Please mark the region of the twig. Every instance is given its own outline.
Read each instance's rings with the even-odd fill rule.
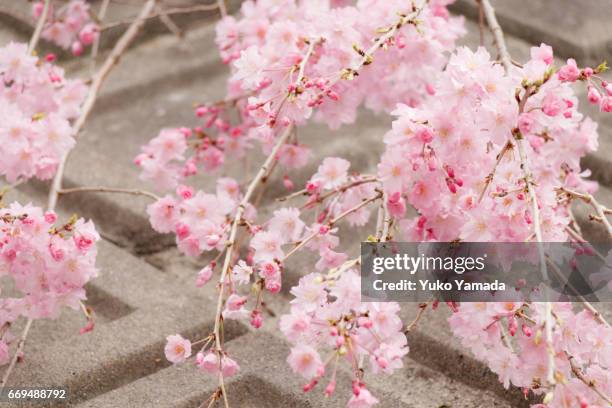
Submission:
[[[405,327],[404,333],[407,334],[414,329],[422,317],[429,304],[432,300],[429,300],[429,301],[422,303],[419,304],[419,310],[416,315],[412,322]]]
[[[227,10],[227,8],[225,4],[225,0],[217,0],[217,2],[220,13],[222,17],[226,17],[228,13]]]
[[[11,373],[14,368],[17,361],[20,355],[22,355],[28,333],[30,329],[33,322],[32,318],[29,317],[23,330],[17,346],[17,350],[16,350],[6,371],[2,379],[2,383],[0,387],[0,395],[5,387],[7,383]]]
[[[606,213],[609,213],[609,209],[599,203],[591,194],[587,193],[582,193],[571,190],[562,187],[557,190],[571,198],[576,198],[580,199],[591,206],[596,212],[600,220],[605,226],[610,237],[612,237],[612,226],[606,216]]]
[[[484,46],[484,13],[482,4],[480,0],[475,0],[478,5],[478,12],[479,34],[479,42],[480,46]]]
[[[43,29],[45,23],[47,19],[48,13],[50,6],[50,0],[45,0],[42,12],[36,25],[35,30],[30,40],[28,48],[28,53],[30,54],[34,51],[36,47]]]
[[[89,192],[116,193],[135,195],[140,195],[145,196],[152,199],[156,201],[160,199],[160,197],[150,192],[144,190],[132,189],[119,188],[101,187],[80,187],[76,188],[62,189],[58,191],[58,194],[62,194],[81,193],[81,192],[85,193]]]
[[[91,73],[95,72],[96,62],[100,44],[100,40],[102,33],[100,32],[96,37],[92,46],[91,51]],[[106,14],[110,1],[111,0],[104,0],[101,5],[97,18],[98,18],[100,25],[106,16]]]
[[[489,0],[480,0],[485,16],[488,25],[493,35],[496,46],[499,53],[499,57],[506,71],[509,72],[512,64],[512,59],[508,51],[504,38],[504,34],[496,18],[494,9]]]
[[[81,109],[81,113],[73,127],[74,133],[74,137],[77,138],[89,115],[94,105],[101,87],[105,79],[141,29],[146,19],[154,8],[156,0],[147,0],[140,12],[137,19],[133,21],[129,28],[128,28],[117,42],[109,55],[100,69],[94,76],[85,101]],[[66,161],[70,153],[66,153],[61,159],[56,173],[51,186],[48,201],[48,209],[53,210],[56,205],[59,191],[62,187],[62,180]]]
[[[608,327],[612,327],[610,325],[599,311],[595,309],[589,301],[580,294],[568,280],[566,284],[573,293],[573,296],[577,298],[583,305],[593,316],[595,320],[604,325]],[[550,267],[557,277],[559,279],[563,281],[565,279],[561,271],[550,257],[547,257],[547,262]]]
[[[352,213],[357,211],[366,205],[381,198],[383,193],[378,192],[375,196],[365,199],[360,203],[351,208],[346,210],[340,214],[329,221],[327,225],[330,229],[338,222],[344,218]],[[317,236],[320,234],[317,230],[302,240],[283,257],[282,262],[285,262],[287,258],[288,258],[300,249]]]
[[[502,149],[498,154],[496,158],[496,162],[492,170],[486,177],[485,181],[485,185],[479,196],[478,202],[481,202],[488,188],[492,182],[497,169],[499,165],[503,159],[507,151],[514,147],[509,139]]]
[[[220,331],[220,327],[224,293],[225,281],[230,265],[234,249],[238,228],[246,207],[250,200],[254,192],[271,165],[277,158],[277,153],[287,140],[292,132],[293,124],[290,124],[283,132],[277,141],[274,147],[249,185],[238,207],[231,226],[229,238],[226,245],[226,252],[219,282],[220,288],[217,304],[217,308],[214,327],[214,334],[217,353],[222,349]],[[223,396],[225,406],[229,408],[222,374],[220,369],[219,381]]]
[[[159,13],[160,20],[172,34],[176,35],[179,39],[183,37],[183,33],[179,26],[168,16],[168,14],[158,7],[155,7],[159,10],[160,14]]]
[[[217,3],[213,4],[198,5],[187,7],[177,7],[173,8],[165,9],[159,12],[152,13],[146,16],[144,20],[152,19],[164,15],[168,16],[176,14],[187,14],[196,12],[201,11],[211,11],[219,8],[219,5]],[[118,26],[125,25],[132,23],[134,21],[131,19],[123,20],[109,23],[101,28],[102,31],[110,29]]]
[[[565,352],[566,355],[570,364],[571,369],[575,376],[591,389],[610,406],[612,406],[612,399],[596,386],[596,382],[592,380],[588,380],[585,376],[581,369],[577,364],[575,360],[574,356],[570,355],[569,353]]]

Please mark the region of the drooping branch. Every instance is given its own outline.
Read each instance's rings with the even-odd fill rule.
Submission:
[[[540,217],[540,212],[535,191],[535,184],[526,154],[523,136],[518,128],[513,133],[519,155],[520,165],[524,175],[524,179],[527,191],[530,198],[535,236],[538,244],[538,254],[541,274],[544,281],[548,281],[548,274],[544,250],[542,243],[543,241]],[[501,61],[507,74],[511,71],[512,59],[508,51],[503,32],[498,22],[493,8],[489,0],[481,0],[483,9],[487,23],[493,34],[496,47]],[[547,374],[547,382],[552,385],[556,383],[555,376],[555,354],[553,344],[552,326],[553,326],[552,306],[550,302],[545,302],[545,322],[546,344],[548,357]],[[519,114],[523,112],[527,99],[531,93],[529,87],[525,92],[519,103]]]
[[[236,243],[238,228],[243,216],[245,210],[254,192],[267,172],[269,168],[276,159],[280,148],[284,145],[294,129],[292,124],[285,128],[279,137],[274,147],[249,185],[237,209],[232,223],[228,240],[226,244],[225,257],[220,277],[219,284],[220,287],[215,318],[214,331],[214,335],[217,353],[221,353],[222,348],[220,331],[220,327],[223,304],[225,282],[230,266]],[[219,370],[219,382],[225,406],[229,407],[223,379],[222,370]],[[222,356],[219,356],[220,361]]]
[[[136,19],[132,23],[117,42],[102,66],[93,77],[88,94],[81,108],[81,112],[73,127],[74,136],[77,138],[92,110],[97,98],[102,85],[114,66],[117,64],[120,58],[132,42],[144,24],[145,21],[155,7],[156,0],[147,0]],[[48,201],[48,209],[53,210],[56,206],[59,190],[61,190],[63,175],[68,154],[61,158],[59,165],[51,186]]]
[[[159,200],[160,197],[148,191],[135,189],[116,188],[106,187],[80,187],[76,188],[62,189],[58,191],[58,194],[87,193],[116,193],[134,195],[138,195],[145,196],[153,200]]]

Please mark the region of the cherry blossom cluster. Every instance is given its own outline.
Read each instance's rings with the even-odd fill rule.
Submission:
[[[238,373],[240,368],[237,362],[223,353],[219,354],[208,347],[211,343],[210,337],[193,343],[177,334],[168,336],[164,352],[167,359],[174,364],[184,363],[192,355],[192,347],[199,343],[205,343],[196,354],[195,362],[198,368],[204,372],[213,375],[218,375],[220,369],[225,377],[231,377]]]
[[[176,196],[167,195],[148,206],[147,210],[152,227],[159,233],[175,233],[178,248],[184,253],[195,258],[206,251],[222,250],[226,242],[229,224],[228,216],[233,213],[237,205],[240,193],[238,184],[233,178],[219,178],[217,182],[216,194],[206,193],[202,191],[194,192],[193,188],[181,185],[176,188]],[[253,214],[249,210],[244,218],[249,219],[255,214],[253,206]]]
[[[507,77],[502,67],[494,63],[482,47],[475,52],[462,48],[452,55],[445,71],[436,85],[434,95],[416,109],[402,105],[394,112],[398,118],[385,138],[387,149],[379,164],[378,175],[384,186],[389,212],[397,218],[406,240],[521,242],[533,238],[534,217],[529,188],[534,189],[541,220],[543,239],[547,241],[567,241],[570,221],[568,202],[559,199],[559,190],[565,188],[591,192],[596,186],[584,178],[590,174],[580,169],[580,157],[597,148],[596,124],[577,111],[577,99],[569,85],[582,76],[585,80],[602,68],[579,70],[572,61],[555,72],[551,47],[543,45],[531,49],[531,60],[520,68],[515,66]],[[593,406],[606,402],[580,379],[580,375],[596,380],[605,395],[610,395],[609,354],[601,344],[609,343],[612,330],[594,319],[589,310],[574,314],[569,305],[555,304],[553,308],[557,319],[553,333],[557,384],[552,392],[547,380],[548,352],[543,336],[546,319],[542,304],[502,303],[464,303],[450,319],[453,332],[498,374],[506,387],[511,384],[539,393],[547,392],[545,400],[546,407]],[[502,321],[513,338],[521,326],[516,339],[518,348],[513,349],[503,331]],[[524,143],[529,167],[521,163],[518,143]],[[416,218],[404,218],[407,203],[420,213]]]
[[[217,25],[217,41],[223,60],[232,66],[232,76],[229,81],[227,97],[222,101],[197,106],[195,113],[201,120],[201,126],[179,129],[189,141],[182,142],[177,132],[164,131],[146,146],[136,162],[143,167],[143,178],[153,181],[160,189],[175,187],[178,182],[203,170],[207,172],[221,168],[229,154],[232,160],[243,158],[255,141],[261,142],[265,154],[269,151],[276,137],[275,125],[301,124],[317,109],[317,119],[336,129],[342,124],[355,122],[357,107],[363,103],[373,110],[389,110],[398,102],[416,105],[431,91],[431,84],[446,61],[445,52],[453,50],[455,41],[463,31],[461,18],[449,17],[446,0],[411,6],[399,1],[361,1],[355,6],[335,7],[337,2],[299,2],[287,0],[282,2],[260,1],[242,3],[242,18],[226,17]],[[277,159],[285,170],[301,168],[307,163],[311,151],[296,138],[281,148]],[[378,40],[372,52],[384,48],[377,58],[377,64],[372,64],[374,57],[363,50]],[[159,149],[171,140],[175,142],[173,154],[165,155]],[[293,183],[287,176],[285,185],[290,189]],[[384,87],[379,81],[385,77]]]
[[[592,313],[586,310],[575,313],[570,303],[553,303],[553,309],[556,322],[554,328],[553,345],[556,365],[555,378],[557,382],[553,392],[548,392],[544,384],[548,365],[546,345],[544,338],[545,312],[543,303],[504,302],[506,303],[463,303],[449,319],[450,326],[454,334],[461,339],[463,345],[471,350],[476,357],[486,362],[507,389],[511,385],[523,388],[526,394],[531,389],[537,394],[545,394],[544,403],[534,406],[540,408],[577,407],[607,407],[606,396],[612,395],[612,378],[609,373],[612,366],[612,355],[609,349],[612,339],[612,329],[596,320]],[[592,381],[596,388],[588,385]]]
[[[232,75],[228,84],[229,98],[250,94],[246,108],[253,119],[260,124],[280,121],[302,123],[312,115],[314,107],[318,107],[316,118],[333,128],[355,121],[357,107],[363,103],[375,111],[389,110],[398,102],[417,104],[428,91],[430,85],[446,61],[445,52],[453,49],[455,40],[463,31],[461,18],[450,17],[446,7],[449,1],[433,1],[426,5],[415,4],[413,8],[402,1],[358,1],[355,6],[334,7],[334,3],[326,2],[307,3],[289,0],[278,3],[271,1],[256,2],[248,1],[242,4],[242,18],[227,17],[217,25],[217,42],[224,62],[232,64]],[[390,31],[396,34],[380,44],[388,50],[374,57],[364,51],[377,36],[381,37]],[[357,73],[358,66],[371,64],[375,57],[378,62]],[[357,81],[339,81],[339,79],[353,79],[359,76]]]
[[[90,6],[86,0],[70,0],[67,4],[58,5],[51,1],[42,34],[43,38],[65,49],[70,49],[74,56],[81,56],[86,47],[94,43],[99,36],[99,27],[92,18],[91,13]],[[39,20],[43,14],[44,6],[44,1],[38,1],[33,3],[32,8],[32,15],[35,20]]]
[[[565,241],[569,238],[565,229],[570,221],[567,203],[559,204],[556,191],[562,187],[592,192],[597,185],[584,179],[590,173],[580,169],[580,158],[598,147],[596,124],[577,111],[578,101],[568,81],[563,78],[564,67],[555,75],[552,64],[552,48],[543,45],[532,49],[532,59],[521,68],[515,67],[507,77],[502,67],[494,63],[484,48],[473,51],[463,47],[452,55],[444,73],[436,84],[434,95],[416,109],[401,104],[394,113],[397,117],[384,139],[387,148],[378,167],[378,173],[395,216],[401,219],[407,202],[418,210],[419,217],[401,220],[402,231],[406,240],[475,241],[509,242],[527,240],[533,232],[533,216],[526,183],[533,183],[542,219],[542,232],[544,241]],[[518,142],[525,141],[532,181],[528,180],[518,158]],[[522,99],[516,102],[517,91]]]
[[[62,307],[79,308],[86,297],[84,285],[98,273],[95,264],[97,252],[96,243],[100,238],[92,222],[74,217],[61,226],[57,224],[57,215],[53,212],[43,212],[40,208],[15,202],[8,207],[0,209],[0,277],[12,280],[12,290],[4,294],[0,301],[0,365],[8,362],[8,346],[15,340],[10,331],[11,324],[21,317],[32,319],[56,319],[60,314]]]
[[[60,158],[70,150],[74,144],[74,133],[70,121],[79,115],[81,104],[87,92],[87,87],[79,80],[69,80],[65,78],[63,69],[53,64],[54,56],[49,54],[44,60],[28,54],[27,45],[12,42],[0,49],[0,149],[0,175],[5,176],[10,183],[35,177],[42,179],[49,179],[55,174]]]
[[[287,360],[292,370],[305,378],[308,382],[304,387],[304,391],[310,391],[322,381],[331,366],[331,374],[324,391],[327,396],[333,395],[336,385],[336,375],[339,361],[345,360],[351,368],[353,378],[352,395],[348,402],[348,407],[369,407],[379,402],[367,389],[362,379],[363,359],[367,361],[373,374],[390,374],[403,367],[402,359],[408,352],[407,338],[403,332],[403,324],[398,314],[400,309],[398,303],[361,303],[360,298],[361,285],[359,274],[353,269],[344,270],[341,268],[330,271],[326,276],[318,273],[311,273],[301,278],[298,285],[290,290],[293,296],[291,312],[281,317],[280,329],[293,346]],[[323,352],[329,353],[324,359],[320,358]]]

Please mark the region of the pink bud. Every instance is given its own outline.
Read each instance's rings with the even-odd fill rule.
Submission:
[[[253,310],[251,314],[251,318],[250,323],[253,328],[258,329],[262,326],[263,320],[263,318],[261,312],[257,310]]]
[[[306,189],[308,193],[313,194],[317,192],[319,190],[320,184],[318,181],[311,181],[306,184]]]
[[[571,268],[575,270],[576,268],[577,270],[577,261],[575,257],[571,258],[569,263],[570,263]]]
[[[355,396],[359,396],[361,389],[361,383],[357,380],[353,380],[352,383],[352,391]]]
[[[376,361],[380,368],[384,370],[385,369],[388,367],[388,362],[385,358],[381,357],[377,357],[376,360]]]
[[[515,335],[518,327],[518,324],[516,319],[514,316],[510,316],[508,319],[508,327],[510,335],[513,336]]]
[[[217,234],[211,234],[206,236],[206,241],[207,245],[211,247],[215,247],[219,242],[221,240],[221,236]]]
[[[32,14],[34,18],[35,19],[39,19],[42,14],[44,7],[44,2],[40,1],[33,3],[32,8]]]
[[[336,92],[329,90],[328,89],[327,93],[326,93],[329,98],[335,101],[337,101],[341,98],[339,96]]]
[[[71,51],[74,56],[79,56],[83,54],[84,48],[81,42],[77,41],[76,41],[72,43],[71,47]]]
[[[421,229],[425,226],[427,219],[426,217],[422,216],[418,219],[417,223],[417,227],[420,229]]]
[[[589,86],[588,91],[588,99],[590,103],[594,104],[598,104],[601,100],[602,97],[600,92],[593,86]]]
[[[186,238],[190,235],[190,229],[186,224],[180,223],[175,226],[175,232],[179,240],[182,240]]]
[[[454,182],[450,179],[447,178],[446,181],[447,186],[450,192],[454,194],[457,192],[457,189]]]
[[[448,175],[448,177],[452,178],[456,178],[455,177],[454,169],[451,167],[447,165],[444,166],[444,167]]]
[[[191,129],[187,127],[180,127],[178,130],[187,138],[191,137],[193,133],[192,129]]]
[[[330,229],[329,226],[325,225],[321,225],[319,228],[319,234],[324,235],[328,233]]]
[[[458,178],[456,180],[455,178],[455,183],[458,187],[462,187],[463,186],[463,182],[462,179]]]
[[[594,72],[592,68],[588,67],[587,67],[583,69],[583,75],[587,78],[591,77],[592,76]]]
[[[281,284],[280,281],[274,280],[266,280],[265,283],[266,288],[269,292],[273,293],[277,293],[279,292],[281,288]]]
[[[179,185],[176,189],[176,191],[177,195],[178,195],[184,199],[188,199],[192,197],[194,192],[193,188],[183,185]]]
[[[338,348],[344,345],[345,344],[345,340],[344,336],[338,336],[336,339],[336,347],[338,347]]]
[[[418,129],[415,134],[418,139],[420,140],[424,143],[428,143],[432,141],[434,136],[434,135],[431,129],[427,127],[423,126]]]
[[[49,224],[54,224],[58,218],[55,212],[51,211],[47,211],[44,215],[44,217],[45,221]]]
[[[85,26],[79,33],[79,39],[82,44],[86,46],[90,45],[94,42],[98,35],[98,28],[96,24],[90,23]]]
[[[196,281],[196,287],[201,287],[205,285],[205,284],[209,282],[213,275],[213,267],[210,266],[212,265],[208,265],[202,269],[198,274]]]
[[[396,47],[397,45],[398,49],[402,49],[405,48],[406,44],[406,40],[404,36],[403,35],[399,35],[396,40]]]
[[[336,381],[333,379],[332,379],[327,386],[325,390],[325,394],[328,398],[329,397],[334,393],[336,385]]]
[[[603,112],[612,112],[612,98],[611,96],[607,96],[603,98],[602,99],[600,103],[600,110]]]
[[[294,184],[287,174],[283,178],[283,184],[286,189],[290,191],[294,189]]]
[[[84,334],[93,331],[95,324],[94,320],[89,318],[85,326],[79,329],[79,334]]]
[[[195,113],[197,117],[201,117],[205,116],[208,112],[209,111],[207,107],[205,106],[201,106],[197,108],[196,109]]]
[[[532,329],[528,326],[524,324],[522,326],[522,330],[523,334],[527,337],[531,337],[531,336],[533,333]]]
[[[56,59],[56,55],[52,53],[48,53],[45,57],[45,60],[50,63],[54,62]]]
[[[247,300],[248,299],[244,296],[240,296],[236,294],[231,294],[228,298],[226,302],[226,306],[228,310],[232,311],[236,311],[246,304]]]
[[[312,390],[318,383],[319,382],[315,379],[312,380],[312,381],[307,384],[303,386],[303,391],[306,393]]]
[[[435,89],[433,85],[428,83],[426,86],[426,92],[430,95],[435,95]]]

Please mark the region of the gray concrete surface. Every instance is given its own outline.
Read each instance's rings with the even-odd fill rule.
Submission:
[[[60,211],[65,216],[77,210],[81,216],[93,218],[104,237],[99,254],[100,277],[89,285],[89,304],[95,308],[99,320],[93,333],[77,334],[84,321],[78,312],[67,311],[59,321],[35,322],[27,347],[26,362],[17,366],[10,385],[29,386],[36,385],[69,387],[71,395],[69,405],[87,407],[197,407],[214,391],[217,382],[191,365],[171,366],[165,361],[162,351],[166,335],[179,332],[194,338],[210,332],[215,293],[213,285],[197,290],[193,284],[198,269],[206,260],[190,260],[178,254],[171,237],[153,233],[144,214],[146,200],[131,196],[86,194],[62,197]],[[135,188],[151,188],[138,180],[138,169],[131,163],[141,145],[157,134],[161,127],[196,123],[191,110],[192,103],[222,98],[227,71],[219,61],[213,41],[213,30],[209,18],[204,21],[183,20],[190,29],[183,41],[163,32],[158,22],[150,23],[145,34],[112,74],[66,170],[67,187],[99,185]],[[391,377],[367,377],[373,391],[387,407],[439,408],[444,407],[516,407],[528,405],[518,390],[504,390],[494,375],[462,349],[449,333],[444,310],[429,312],[409,338],[411,352],[405,360],[405,368]],[[243,370],[228,386],[232,407],[296,407],[343,406],[348,396],[348,373],[340,374],[338,390],[332,399],[325,399],[320,388],[309,394],[301,393],[302,380],[291,373],[285,362],[289,347],[277,332],[277,318],[269,317],[258,333],[241,323],[227,327],[228,349],[238,358]],[[500,20],[510,35],[508,40],[511,52],[519,60],[527,57],[529,44],[545,41],[555,46],[560,57],[572,55],[587,61],[609,57],[609,31],[601,27],[612,15],[609,1],[589,2],[583,14],[571,0],[547,1],[506,0],[493,2],[499,8]],[[315,169],[321,157],[332,154],[350,158],[354,170],[372,171],[382,148],[380,141],[391,119],[364,111],[357,123],[334,133],[322,126],[312,125],[300,130],[300,138],[307,139],[316,154],[304,176]],[[602,186],[598,198],[612,206],[612,120],[592,112],[600,122],[600,143],[603,149],[584,160]],[[14,1],[0,0],[0,44],[11,38],[28,39],[28,19],[18,20],[20,7],[13,7],[11,16],[1,10]],[[23,186],[9,198],[43,203],[48,184],[36,183]],[[307,256],[297,256],[289,268],[286,288],[312,267]],[[599,227],[587,225],[588,209],[583,206],[576,210],[590,238],[599,239],[604,236]],[[478,44],[478,25],[466,20],[468,34],[462,42],[473,47]],[[269,302],[277,316],[288,309],[287,293]],[[263,216],[274,208],[272,198],[281,192],[271,188],[266,195]],[[371,226],[343,230],[342,237],[364,236]],[[87,75],[89,67],[71,63],[68,70],[74,75]],[[475,17],[470,1],[460,0],[455,8]],[[406,320],[411,320],[418,307],[408,304],[401,311]],[[231,164],[227,174],[238,174],[243,168]],[[203,176],[200,185],[209,187],[213,178]],[[552,12],[536,13],[546,3]],[[585,21],[594,23],[583,28]]]

